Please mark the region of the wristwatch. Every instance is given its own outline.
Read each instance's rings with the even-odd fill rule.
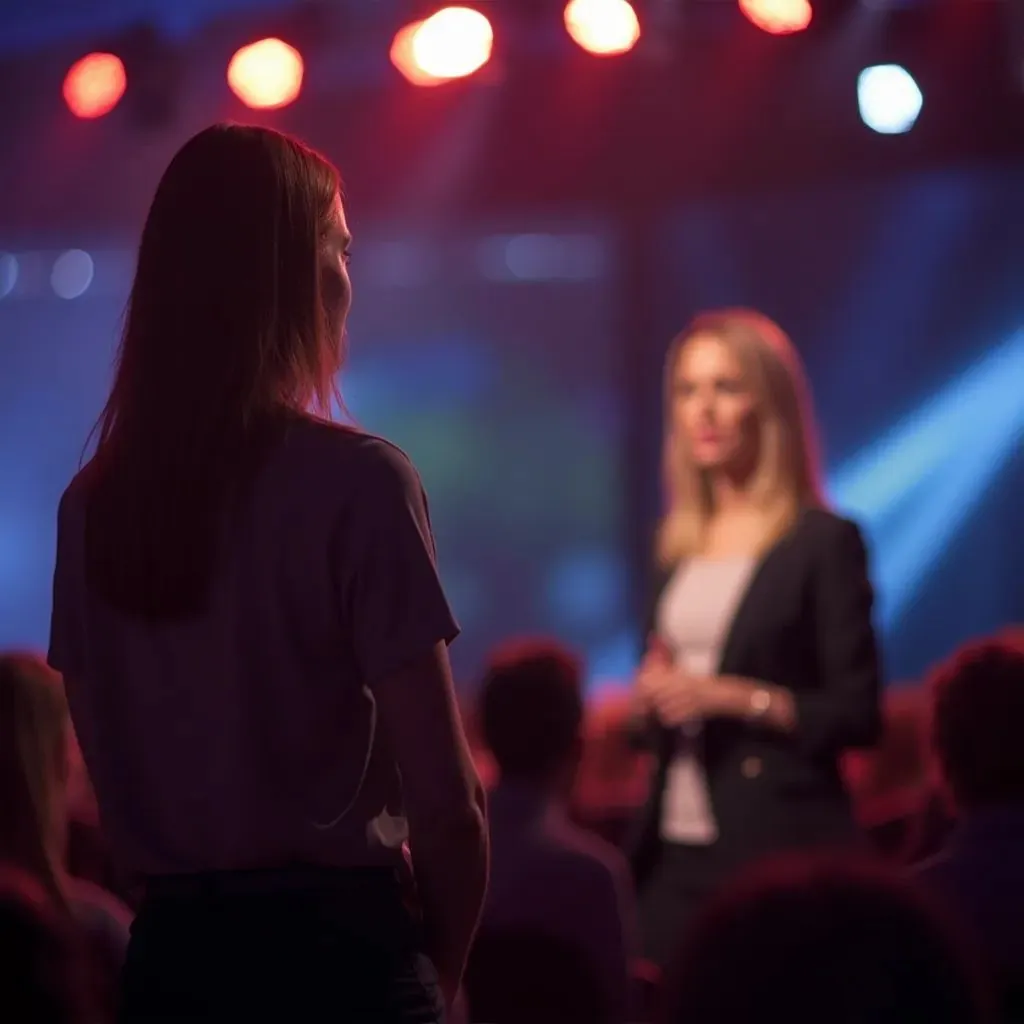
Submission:
[[[762,688],[757,688],[751,693],[750,700],[750,717],[752,721],[758,722],[764,719],[771,707],[772,703],[772,694],[768,689]]]

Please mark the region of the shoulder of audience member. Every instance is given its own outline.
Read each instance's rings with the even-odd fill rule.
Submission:
[[[595,882],[599,880],[611,882],[617,885],[630,876],[628,862],[623,852],[601,837],[567,821],[561,836],[567,853],[575,859],[588,872],[588,876]]]
[[[916,863],[909,868],[910,877],[927,883],[936,880],[940,880],[948,875],[952,866],[951,858],[945,850],[940,850],[935,853]]]
[[[68,896],[72,911],[80,926],[94,937],[101,938],[113,947],[126,947],[133,914],[127,906],[111,893],[89,882],[78,879],[71,879],[68,888]]]
[[[910,869],[910,877],[916,888],[931,896],[936,896],[942,900],[949,898],[958,901],[966,894],[976,892],[978,888],[976,870],[976,866],[971,864],[961,864],[945,850],[941,850],[920,861]]]

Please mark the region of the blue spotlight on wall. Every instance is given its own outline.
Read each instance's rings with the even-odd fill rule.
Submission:
[[[913,600],[957,530],[975,510],[998,475],[1024,439],[1024,410],[1019,382],[1024,381],[1024,334],[1023,330],[967,370],[834,474],[830,486],[838,505],[861,518],[871,534],[876,552],[876,569],[882,622],[889,629]]]

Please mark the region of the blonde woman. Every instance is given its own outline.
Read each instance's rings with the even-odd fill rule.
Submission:
[[[657,584],[652,608],[649,649],[634,687],[634,702],[657,754],[654,784],[633,845],[645,954],[656,963],[666,964],[700,901],[723,876],[747,861],[777,850],[855,841],[857,834],[838,765],[844,750],[874,744],[879,731],[880,667],[872,618],[873,596],[862,537],[856,525],[828,510],[821,492],[814,431],[803,372],[795,350],[779,326],[754,311],[729,310],[704,314],[672,342],[666,362],[664,460],[668,507],[656,539]]]
[[[128,939],[129,912],[119,901],[99,888],[68,876],[65,866],[71,739],[69,714],[60,677],[39,658],[26,652],[0,653],[0,865],[25,873],[44,892],[58,919],[66,920],[70,931],[81,936],[90,986],[88,994],[99,1013],[112,1016],[117,978],[123,962]]]

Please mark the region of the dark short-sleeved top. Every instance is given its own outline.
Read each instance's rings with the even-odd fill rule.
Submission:
[[[245,500],[226,524],[205,612],[189,620],[153,623],[112,609],[87,586],[84,565],[85,490],[81,473],[64,494],[60,505],[49,662],[64,675],[74,724],[97,795],[101,820],[116,858],[132,874],[146,875],[283,866],[294,862],[337,866],[398,865],[402,856],[402,797],[398,769],[377,721],[374,683],[459,633],[439,581],[424,489],[413,465],[398,448],[379,438],[315,419],[294,422],[265,460]]]

